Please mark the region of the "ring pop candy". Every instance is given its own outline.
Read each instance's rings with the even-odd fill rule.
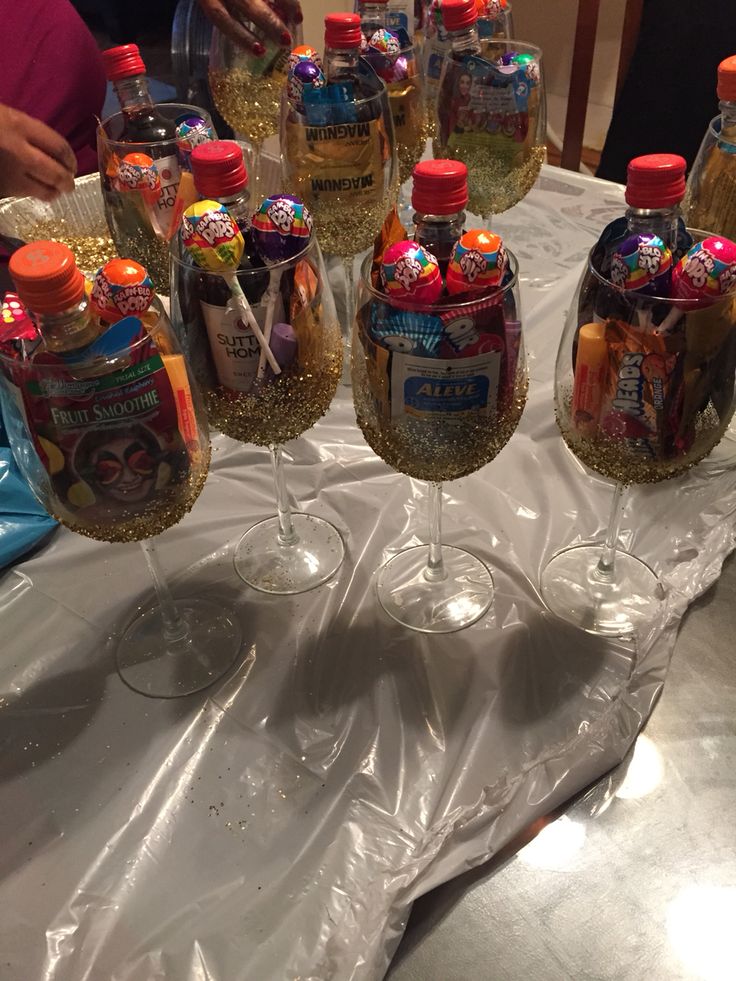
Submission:
[[[313,223],[311,215],[305,204],[297,197],[289,195],[274,195],[265,199],[252,219],[252,233],[254,242],[259,253],[266,263],[273,263],[291,259],[300,253],[309,244]]]
[[[244,251],[244,240],[237,224],[223,204],[212,200],[204,200],[195,203],[185,210],[181,225],[182,244],[199,267],[220,274],[230,288],[232,296],[244,322],[250,326],[275,375],[280,374],[281,370],[254,316],[237,278],[236,272]]]
[[[469,230],[463,234],[454,247],[448,267],[446,279],[447,290],[451,294],[484,291],[501,285],[507,266],[507,257],[502,240],[497,234],[483,230]]]
[[[678,299],[691,299],[696,300],[706,297],[714,299],[731,292],[736,286],[736,245],[728,239],[718,236],[712,236],[692,246],[676,265],[673,270],[671,296]]]
[[[293,69],[299,62],[310,61],[314,63],[318,68],[322,69],[322,60],[318,52],[312,47],[308,45],[301,45],[294,48],[289,56],[288,65],[289,70]]]
[[[669,296],[672,271],[672,254],[661,238],[655,235],[630,235],[617,247],[612,257],[610,276],[614,285],[627,290],[635,290],[647,295],[664,297]]]
[[[145,268],[135,260],[116,258],[111,260],[98,270],[92,286],[90,304],[94,312],[103,320],[109,323],[113,323],[128,316],[142,316],[149,308],[155,295],[152,282]]]
[[[254,243],[262,259],[269,265],[294,258],[308,246],[313,223],[309,210],[299,198],[289,195],[276,195],[265,199],[252,219],[252,234]],[[269,344],[282,273],[282,269],[272,269],[270,273],[264,335]],[[263,379],[266,367],[262,350],[257,372],[257,379]]]
[[[386,293],[390,297],[420,304],[432,304],[438,300],[442,292],[442,278],[436,258],[419,244],[413,241],[403,241],[392,244],[384,253],[381,270],[382,279]]]

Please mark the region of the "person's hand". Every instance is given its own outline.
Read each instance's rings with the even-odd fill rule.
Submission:
[[[265,50],[261,42],[250,30],[243,26],[242,19],[249,21],[268,38],[285,48],[291,48],[294,41],[286,24],[301,23],[302,17],[299,0],[198,0],[202,9],[219,31],[259,57]]]
[[[60,193],[73,191],[76,169],[76,158],[70,146],[62,136],[42,122],[7,106],[0,104],[0,198],[6,196],[32,196],[48,202],[56,198]]]

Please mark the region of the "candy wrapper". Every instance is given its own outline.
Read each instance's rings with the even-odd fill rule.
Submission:
[[[186,249],[201,268],[216,272],[220,272],[237,269],[244,251],[244,241],[240,230],[225,206],[215,201],[205,200],[194,204],[185,211],[181,224],[182,240]]]
[[[134,314],[141,316],[149,309],[155,295],[152,283],[145,268],[134,260],[122,259],[113,259],[98,271],[92,287],[90,301],[93,310],[102,320],[112,323]]]
[[[252,219],[252,234],[254,243],[261,257],[267,264],[279,262],[293,258],[306,248],[309,242],[313,226],[312,216],[303,201],[297,197],[289,195],[276,195],[265,199]]]
[[[726,294],[733,292],[736,287],[736,244],[725,238],[712,236],[692,246],[688,252],[678,263],[672,273],[672,296],[679,299],[701,301],[705,298],[717,299]]]
[[[176,132],[177,150],[180,167],[188,172],[191,168],[190,159],[192,150],[197,146],[215,139],[213,130],[202,117],[184,114],[176,119]]]
[[[287,95],[299,113],[305,114],[304,94],[305,86],[312,86],[309,90],[323,88],[326,84],[325,76],[319,66],[311,60],[299,60],[294,67],[290,69],[287,81]]]
[[[301,62],[308,61],[313,63],[321,70],[323,66],[322,60],[317,50],[309,45],[301,45],[294,48],[289,56],[288,63],[288,67],[290,71]]]
[[[408,304],[431,304],[438,300],[443,290],[442,278],[436,258],[415,241],[403,241],[391,245],[384,253],[381,271],[381,279],[386,292],[392,299],[404,301]]]
[[[397,207],[393,206],[383,223],[381,230],[375,240],[373,250],[373,256],[371,270],[371,282],[374,287],[379,287],[381,283],[381,267],[386,250],[393,244],[407,239],[407,231],[399,219]]]
[[[616,248],[611,261],[611,282],[622,289],[638,291],[647,295],[667,297],[669,295],[672,273],[672,254],[665,244],[657,235],[633,235],[628,237]]]
[[[15,293],[10,291],[5,294],[0,311],[0,349],[7,351],[17,342],[21,341],[34,342],[38,341],[39,335],[36,327],[30,315]]]
[[[152,158],[146,154],[137,152],[128,154],[120,161],[115,178],[116,189],[122,191],[140,191],[148,205],[154,205],[158,199],[161,188],[161,182],[158,170]]]
[[[463,234],[454,247],[448,267],[446,280],[448,293],[453,294],[480,292],[501,286],[507,267],[507,256],[500,235],[482,230],[469,230]]]

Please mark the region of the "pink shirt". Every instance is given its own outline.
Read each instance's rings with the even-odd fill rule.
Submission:
[[[100,114],[105,97],[106,79],[99,50],[93,36],[68,0],[0,0],[0,29],[4,40],[0,81],[0,102],[43,121],[66,138],[77,156],[79,175],[97,171],[96,116]]]

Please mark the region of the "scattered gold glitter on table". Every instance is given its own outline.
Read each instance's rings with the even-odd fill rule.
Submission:
[[[265,446],[284,443],[299,436],[309,429],[325,414],[331,403],[342,373],[342,341],[339,324],[323,327],[323,358],[319,362],[284,371],[279,377],[262,386],[257,392],[236,394],[222,388],[204,391],[210,425],[238,441]]]
[[[249,142],[259,144],[279,131],[281,97],[284,86],[284,75],[278,71],[268,76],[255,76],[243,68],[232,68],[228,70],[209,71],[209,84],[215,106],[229,125],[236,131],[243,134]]]
[[[519,377],[511,404],[495,418],[474,415],[462,420],[444,422],[435,420],[425,421],[417,419],[388,420],[378,416],[365,369],[365,358],[353,358],[353,392],[357,421],[367,442],[378,456],[396,470],[417,479],[436,482],[451,481],[475,472],[495,458],[517,429],[526,402],[527,385],[526,376]]]
[[[35,241],[41,239],[48,239],[66,244],[74,254],[78,268],[88,276],[93,276],[102,265],[118,254],[111,237],[106,229],[98,234],[81,235],[67,232],[65,218],[41,220],[29,230],[26,236],[26,241]]]
[[[463,148],[459,150],[441,146],[435,139],[433,145],[435,159],[451,157],[462,160],[468,167],[469,202],[467,207],[471,213],[485,216],[501,214],[522,200],[531,189],[537,179],[546,154],[546,146],[533,146],[525,150],[520,150],[518,162],[513,164],[508,160],[496,157],[487,149]]]
[[[728,427],[730,418],[721,420],[712,406],[697,416],[695,440],[687,453],[664,459],[652,459],[632,450],[625,440],[609,437],[599,432],[595,437],[584,436],[575,429],[570,415],[572,399],[569,392],[562,405],[558,404],[555,415],[557,424],[568,447],[582,463],[601,475],[624,484],[637,484],[654,483],[680,476],[705,458],[720,440]]]
[[[48,509],[58,521],[76,533],[99,541],[112,542],[133,542],[152,538],[178,523],[191,509],[202,491],[207,477],[210,459],[210,448],[208,443],[197,462],[193,462],[185,478],[158,491],[155,498],[142,509],[127,516],[122,516],[119,504],[112,512],[110,522],[83,523],[84,510],[71,514],[53,501],[48,501]]]

